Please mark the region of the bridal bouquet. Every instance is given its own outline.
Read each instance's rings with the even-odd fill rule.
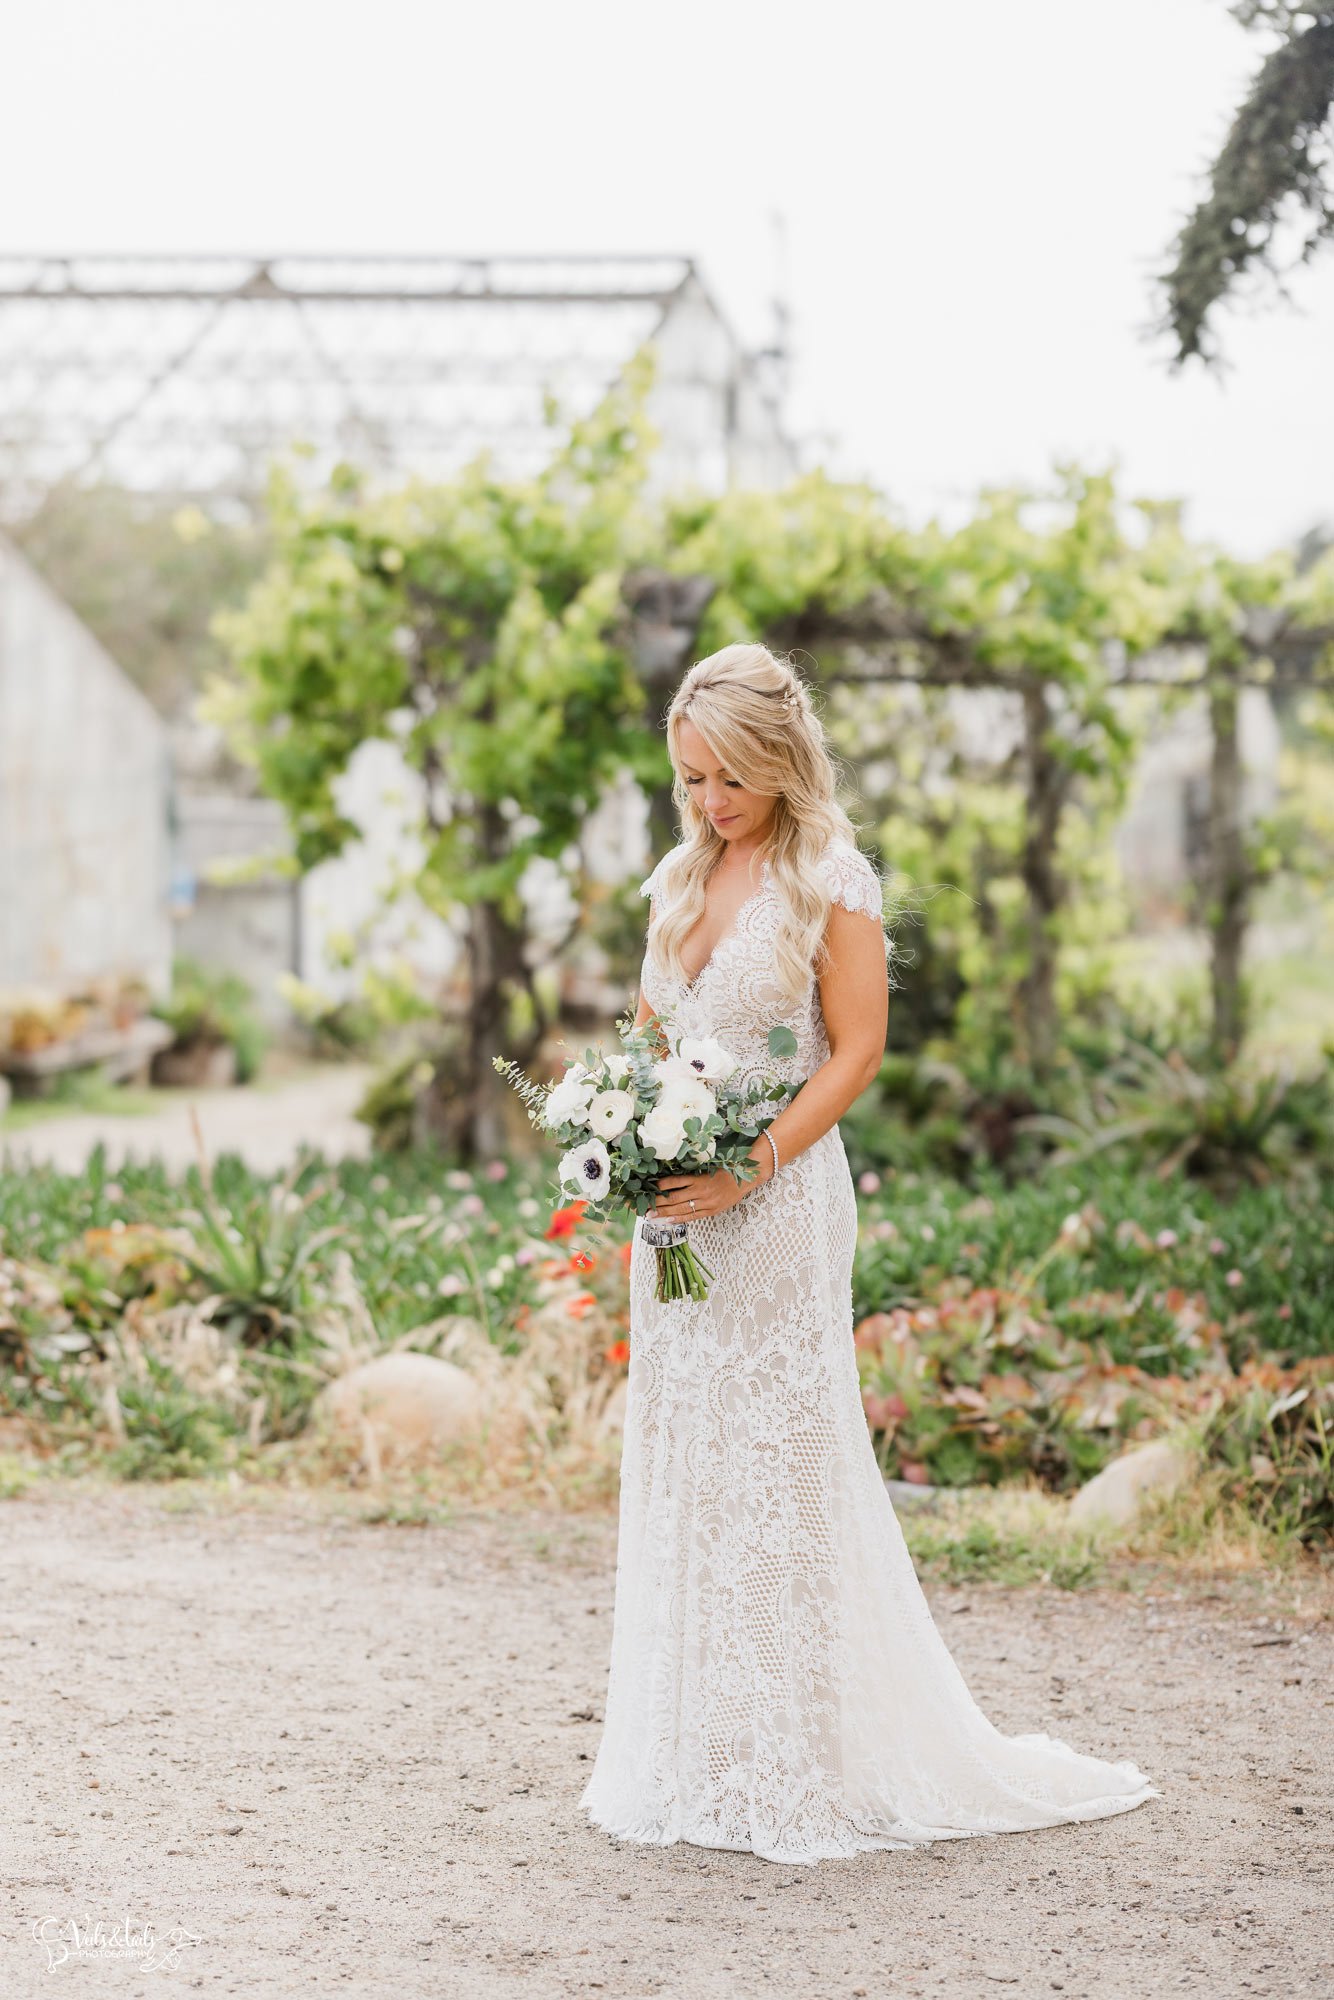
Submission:
[[[799,1086],[761,1075],[742,1087],[731,1082],[740,1060],[713,1037],[672,1039],[670,1028],[656,1017],[638,1029],[626,1019],[616,1023],[620,1047],[610,1053],[589,1048],[582,1061],[569,1062],[560,1081],[549,1087],[531,1082],[515,1064],[495,1057],[493,1066],[511,1082],[527,1106],[530,1122],[541,1125],[565,1149],[558,1165],[561,1187],[578,1192],[596,1221],[618,1206],[644,1216],[654,1206],[661,1177],[727,1168],[739,1182],[754,1178],[758,1168],[747,1156],[756,1138],[793,1098]],[[712,1275],[693,1253],[685,1223],[647,1218],[643,1238],[656,1250],[658,1300],[704,1299]],[[777,1062],[796,1051],[792,1030],[780,1025],[770,1030],[767,1047]],[[662,1055],[664,1035],[670,1054]]]

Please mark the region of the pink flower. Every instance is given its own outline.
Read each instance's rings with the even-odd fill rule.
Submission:
[[[879,1394],[866,1389],[863,1394],[863,1405],[868,1423],[873,1430],[887,1430],[908,1417],[909,1413],[907,1403],[897,1393]]]
[[[1291,1304],[1286,1302],[1277,1309],[1277,1317],[1282,1320],[1287,1320],[1291,1318],[1292,1314],[1292,1308]]]
[[[1216,1236],[1209,1240],[1208,1249],[1212,1255],[1221,1255],[1225,1253],[1227,1247],[1223,1239]]]
[[[1177,1233],[1168,1227],[1159,1231],[1155,1239],[1158,1248],[1166,1250],[1176,1247],[1179,1241]]]
[[[460,1215],[475,1216],[483,1215],[485,1211],[485,1204],[481,1197],[474,1194],[466,1196],[459,1202],[457,1211]]]
[[[1229,1287],[1234,1288],[1241,1286],[1243,1282],[1243,1275],[1240,1269],[1234,1267],[1226,1273],[1225,1282]]]
[[[869,1170],[864,1172],[859,1176],[857,1185],[860,1192],[867,1195],[873,1195],[879,1191],[882,1184],[880,1176],[874,1171]]]
[[[508,1166],[505,1161],[498,1159],[489,1162],[484,1169],[487,1180],[496,1183],[502,1182],[508,1177]]]

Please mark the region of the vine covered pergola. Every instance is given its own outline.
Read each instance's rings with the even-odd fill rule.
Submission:
[[[755,637],[813,660],[824,688],[988,689],[1011,697],[1018,711],[1024,951],[1012,1007],[1020,1056],[1039,1076],[1057,1061],[1059,924],[1068,895],[1061,840],[1084,780],[1114,796],[1127,779],[1137,742],[1122,696],[1152,687],[1168,702],[1205,694],[1214,734],[1207,918],[1212,940],[1214,1041],[1220,1059],[1236,1054],[1243,1026],[1241,955],[1253,878],[1242,811],[1238,700],[1244,685],[1324,687],[1334,621],[1334,561],[1235,563],[1186,539],[1174,507],[1126,508],[1109,477],[1066,468],[1046,494],[988,493],[962,528],[907,530],[874,491],[809,474],[782,489],[649,499],[644,480],[653,441],[643,418],[648,356],[532,482],[504,482],[480,462],[447,486],[376,494],[350,477],[320,497],[281,487],[276,498],[277,561],[229,636],[240,683],[228,695],[231,717],[267,788],[286,803],[304,861],[332,854],[356,834],[337,813],[334,780],[365,736],[391,733],[426,784],[426,859],[419,886],[430,908],[466,909],[470,1023],[457,1077],[475,1112],[474,1143],[488,1143],[489,1057],[507,1020],[510,1052],[527,1061],[553,1022],[527,949],[520,879],[536,854],[560,862],[604,781],[627,768],[652,797],[658,846],[672,837],[665,759],[657,725],[684,664],[734,639]]]

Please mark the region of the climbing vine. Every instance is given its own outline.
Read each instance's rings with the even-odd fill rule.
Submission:
[[[1216,1040],[1225,1054],[1241,1037],[1241,950],[1256,867],[1247,849],[1237,777],[1236,696],[1243,683],[1294,673],[1318,688],[1334,613],[1334,563],[1281,557],[1245,565],[1189,541],[1173,506],[1126,504],[1109,474],[1064,466],[1042,491],[988,491],[961,525],[909,529],[871,488],[808,474],[781,491],[648,498],[650,358],[646,354],[532,481],[503,480],[481,459],[446,484],[377,495],[346,469],[317,495],[280,476],[271,492],[275,560],[243,611],[223,623],[234,672],[214,704],[292,822],[299,864],[311,867],[361,835],[341,803],[341,782],[365,740],[394,742],[417,783],[418,843],[406,886],[459,932],[466,975],[466,1027],[452,1073],[460,1113],[453,1137],[495,1143],[491,1059],[500,1045],[524,1062],[554,1015],[531,938],[524,878],[537,858],[577,875],[579,829],[609,783],[627,770],[662,806],[668,769],[657,723],[682,664],[736,638],[759,638],[794,655],[818,688],[868,801],[886,863],[962,892],[957,974],[975,1007],[1002,1021],[1018,1059],[1039,1073],[1057,1057],[1063,1005],[1088,987],[1099,924],[1115,891],[1106,853],[1109,834],[1152,706],[1205,690],[1215,736],[1208,917],[1214,942]],[[969,760],[953,737],[959,689],[987,691],[997,717],[990,758]]]

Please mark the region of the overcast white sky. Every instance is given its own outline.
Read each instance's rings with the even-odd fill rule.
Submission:
[[[1040,477],[1055,455],[1117,460],[1130,490],[1187,497],[1193,528],[1253,553],[1334,514],[1330,363],[1334,340],[1334,250],[1294,284],[1297,306],[1229,316],[1227,378],[1173,374],[1142,332],[1152,313],[1149,281],[1263,45],[1237,28],[1221,0],[914,0],[604,4],[602,0],[224,0],[9,0],[0,153],[5,250],[662,251],[694,253],[719,299],[750,338],[766,334],[775,269],[772,212],[786,217],[795,353],[794,425],[827,437],[835,470],[872,477],[914,516],[956,509],[979,484]]]

